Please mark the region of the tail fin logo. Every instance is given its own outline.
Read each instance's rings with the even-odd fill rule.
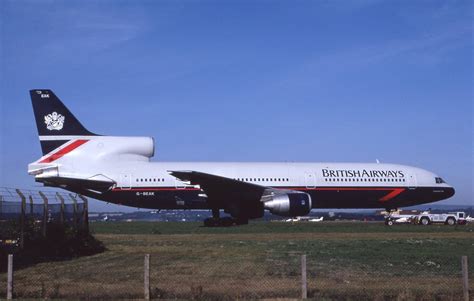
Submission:
[[[64,124],[65,118],[63,115],[56,113],[58,112],[54,112],[44,116],[45,122],[46,125],[48,130],[58,130],[58,131],[62,129]]]

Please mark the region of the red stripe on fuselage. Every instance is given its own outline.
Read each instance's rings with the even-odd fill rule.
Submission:
[[[379,199],[379,201],[384,202],[392,199],[397,196],[405,190],[405,188],[385,187],[316,187],[312,188],[304,187],[273,187],[274,189],[295,190],[308,190],[331,191],[389,191],[391,192]],[[198,188],[190,188],[163,187],[161,188],[157,187],[155,188],[114,188],[113,191],[196,191],[201,190]]]
[[[63,148],[52,154],[39,162],[40,163],[50,163],[58,159],[71,152],[80,146],[89,141],[90,140],[81,140],[81,139],[75,141]]]
[[[201,189],[197,188],[186,188],[166,187],[157,187],[155,188],[115,188],[111,190],[114,191],[197,191]]]
[[[406,190],[403,188],[396,188],[391,192],[383,197],[379,199],[379,201],[384,202],[394,198],[395,197],[404,191]]]

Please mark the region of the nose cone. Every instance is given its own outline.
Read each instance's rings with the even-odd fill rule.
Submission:
[[[449,187],[445,190],[446,192],[446,198],[450,198],[451,197],[455,194],[455,189],[453,187]]]

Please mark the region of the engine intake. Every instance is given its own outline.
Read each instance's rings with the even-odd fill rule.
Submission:
[[[291,216],[289,217],[307,215],[311,211],[312,203],[310,195],[306,193],[300,193],[296,192],[294,193],[279,194],[272,196],[270,200],[264,203],[264,208],[268,210],[273,214],[284,216]]]

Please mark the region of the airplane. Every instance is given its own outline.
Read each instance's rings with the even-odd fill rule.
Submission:
[[[274,215],[291,217],[307,215],[313,208],[383,208],[393,210],[402,207],[439,201],[453,196],[456,190],[437,175],[424,169],[403,165],[379,163],[320,163],[254,162],[151,162],[155,149],[154,140],[150,137],[127,137],[98,135],[86,129],[50,89],[35,89],[30,92],[42,153],[42,157],[28,165],[28,173],[45,186],[56,187],[104,201],[134,207],[154,209],[207,209],[212,211],[212,217],[204,221],[205,226],[236,225],[247,224],[249,220],[262,217],[266,209]],[[222,209],[231,216],[222,219],[219,213]]]

